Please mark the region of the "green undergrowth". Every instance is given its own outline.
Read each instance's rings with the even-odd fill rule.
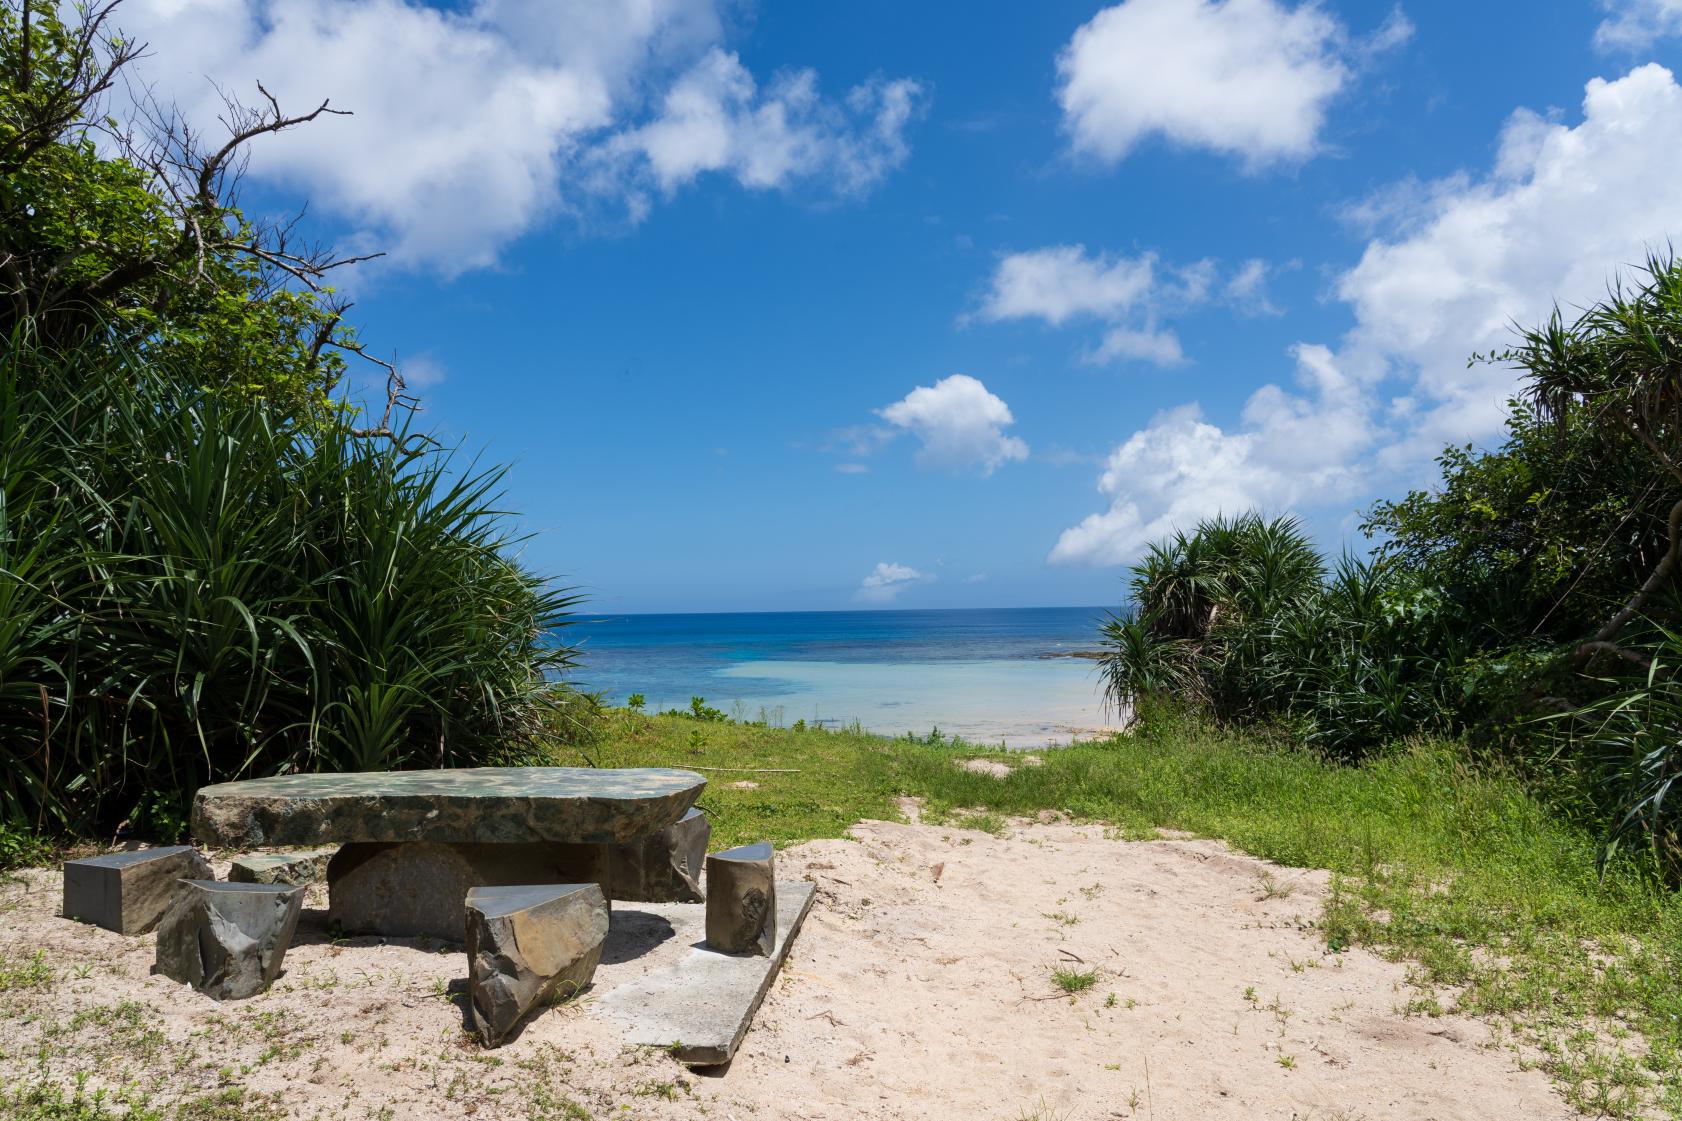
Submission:
[[[237,1088],[191,1097],[163,1109],[153,1108],[144,1099],[102,1090],[91,1090],[83,1083],[69,1089],[45,1080],[25,1086],[0,1086],[0,1116],[10,1121],[282,1121],[288,1114],[275,1099],[251,1095]]]
[[[1336,876],[1319,928],[1330,953],[1361,944],[1409,962],[1418,991],[1407,1007],[1423,1016],[1458,1010],[1495,1019],[1524,1049],[1523,1061],[1543,1064],[1585,1114],[1633,1117],[1653,1108],[1682,1118],[1682,984],[1682,899],[1635,864],[1621,861],[1596,874],[1596,836],[1560,817],[1512,776],[1474,764],[1453,742],[1423,741],[1400,745],[1358,766],[1332,763],[1262,737],[1191,726],[1037,753],[1043,766],[1018,766],[1004,779],[965,771],[954,760],[982,755],[1012,763],[1009,753],[874,737],[855,731],[801,730],[622,712],[609,713],[601,744],[588,750],[596,765],[702,767],[710,782],[701,802],[712,816],[717,846],[767,838],[780,845],[841,834],[856,819],[897,817],[896,796],[921,797],[925,819],[998,828],[1002,817],[1056,810],[1113,827],[1119,837],[1148,838],[1165,829],[1223,839],[1246,852],[1287,865],[1330,869]]]

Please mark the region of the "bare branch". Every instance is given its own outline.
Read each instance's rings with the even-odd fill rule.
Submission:
[[[362,344],[345,342],[333,344],[384,369],[386,373],[386,401],[379,422],[370,426],[351,429],[352,434],[360,438],[384,438],[405,449],[412,445],[421,446],[437,442],[425,434],[403,432],[393,426],[393,416],[400,410],[411,413],[419,411],[419,400],[407,392],[406,382],[396,365],[367,353]]]
[[[1668,547],[1665,554],[1632,598],[1587,641],[1579,645],[1573,653],[1572,662],[1580,670],[1597,651],[1610,651],[1630,659],[1630,654],[1612,642],[1618,634],[1635,617],[1650,598],[1672,577],[1682,550],[1682,499],[1672,505],[1668,520]],[[1647,664],[1647,660],[1636,655],[1634,660],[1643,665]]]
[[[243,123],[230,123],[231,135],[221,148],[200,164],[198,179],[199,204],[208,208],[217,206],[219,193],[215,188],[229,158],[251,140],[263,135],[277,133],[296,126],[313,121],[323,114],[350,116],[350,111],[330,108],[330,100],[325,100],[310,113],[287,118],[280,108],[278,101],[259,81],[256,87],[270,105],[270,112],[259,111],[249,115]]]

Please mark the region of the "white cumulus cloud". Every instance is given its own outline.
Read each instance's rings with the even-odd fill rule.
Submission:
[[[906,588],[919,583],[931,582],[934,577],[909,566],[893,562],[879,562],[870,574],[865,577],[854,594],[855,600],[866,603],[883,604],[893,602]]]
[[[305,111],[325,98],[354,116],[329,117],[254,146],[250,176],[295,190],[400,261],[456,272],[492,264],[503,245],[557,214],[641,216],[652,190],[671,189],[711,169],[758,188],[813,183],[820,192],[859,193],[906,158],[905,130],[918,105],[919,87],[905,80],[871,82],[839,100],[822,95],[810,70],[774,78],[763,91],[722,46],[721,0],[473,0],[444,9],[414,0],[130,0],[117,13],[124,32],[150,46],[140,77],[200,128],[211,128],[223,109],[221,88],[251,103],[261,80],[289,112]]]
[[[1209,259],[1178,267],[1164,265],[1155,253],[1146,252],[1134,257],[1090,252],[1082,244],[1051,246],[1003,255],[996,267],[977,315],[987,321],[1038,319],[1053,327],[1078,319],[1095,319],[1108,325],[1097,344],[1086,349],[1084,360],[1100,364],[1118,360],[1146,361],[1163,367],[1181,364],[1185,359],[1179,337],[1161,320],[1208,301],[1217,279],[1217,265]]]
[[[816,73],[808,69],[781,74],[762,92],[737,56],[715,48],[666,93],[656,119],[619,137],[613,145],[617,153],[640,153],[660,187],[668,193],[705,172],[723,172],[750,188],[775,188],[795,179],[822,175],[844,194],[868,190],[904,161],[909,151],[903,132],[921,104],[921,86],[909,80],[875,81],[854,88],[842,104],[825,99],[819,92]]]
[[[1055,246],[1007,255],[998,262],[981,314],[991,320],[1038,317],[1055,326],[1074,316],[1089,315],[1107,318],[1132,311],[1153,289],[1157,259],[1151,253],[1134,258],[1087,255],[1084,245]]]
[[[1267,384],[1248,400],[1238,429],[1230,433],[1207,421],[1196,403],[1165,411],[1111,452],[1097,486],[1110,505],[1062,533],[1048,557],[1052,563],[1121,564],[1133,560],[1149,542],[1215,514],[1238,514],[1250,509],[1282,510],[1309,498],[1319,501],[1351,494],[1362,478],[1360,454],[1370,449],[1375,434],[1369,418],[1370,405],[1359,387],[1341,372],[1325,346],[1296,347],[1298,393]]]
[[[1030,451],[1024,441],[1003,431],[1015,421],[1009,406],[975,378],[960,374],[943,378],[931,386],[917,386],[902,400],[877,411],[890,424],[914,434],[923,442],[916,459],[922,466],[955,470],[976,469],[986,476],[1008,461],[1026,459]]]
[[[1460,173],[1435,183],[1398,185],[1360,213],[1379,229],[1356,264],[1339,277],[1334,293],[1352,309],[1356,323],[1337,347],[1297,346],[1298,392],[1265,385],[1250,397],[1237,424],[1228,429],[1212,424],[1192,405],[1160,415],[1113,450],[1097,485],[1108,506],[1062,534],[1051,556],[1059,562],[1125,563],[1149,540],[1215,512],[1349,506],[1429,479],[1432,459],[1445,444],[1499,439],[1506,401],[1516,388],[1516,372],[1499,365],[1466,365],[1469,354],[1510,344],[1513,325],[1541,323],[1557,303],[1568,314],[1603,297],[1610,281],[1682,232],[1682,88],[1665,68],[1647,64],[1618,79],[1588,82],[1578,124],[1520,109],[1503,128],[1494,165],[1485,173]]]
[[[1662,37],[1682,35],[1682,0],[1602,0],[1602,6],[1609,14],[1596,29],[1595,45],[1608,50],[1638,50],[1647,48]]]
[[[1100,12],[1076,31],[1057,61],[1060,82],[1057,94],[1074,150],[1113,164],[1146,138],[1158,134],[1174,144],[1238,156],[1251,170],[1280,161],[1297,162],[1315,154],[1329,104],[1352,79],[1351,57],[1359,52],[1340,23],[1313,1],[1293,7],[1275,0],[1127,0]],[[1375,35],[1368,48],[1387,48],[1406,38],[1411,28],[1398,14]]]
[[[1581,122],[1573,126],[1524,109],[1512,115],[1502,133],[1494,168],[1480,178],[1461,177],[1423,193],[1415,210],[1396,215],[1397,234],[1372,240],[1357,265],[1342,276],[1336,294],[1351,305],[1358,323],[1343,347],[1349,364],[1367,375],[1394,374],[1404,382],[1394,407],[1408,419],[1392,457],[1416,462],[1435,453],[1446,442],[1486,438],[1498,432],[1514,382],[1513,372],[1499,365],[1466,366],[1467,356],[1509,344],[1514,324],[1538,324],[1557,303],[1567,312],[1598,300],[1619,272],[1682,233],[1682,91],[1669,70],[1648,64],[1613,82],[1597,78],[1586,85]]]

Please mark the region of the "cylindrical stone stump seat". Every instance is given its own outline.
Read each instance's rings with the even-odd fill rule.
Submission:
[[[706,941],[708,948],[722,953],[770,956],[775,945],[776,931],[774,852],[770,842],[761,842],[708,855],[706,865]]]

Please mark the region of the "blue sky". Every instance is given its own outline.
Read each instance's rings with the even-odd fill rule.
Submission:
[[[404,364],[423,393],[426,424],[447,441],[512,464],[507,500],[531,533],[526,563],[586,588],[600,611],[686,611],[1091,604],[1118,600],[1127,563],[1151,537],[1220,510],[1297,511],[1329,549],[1360,546],[1359,509],[1431,478],[1431,457],[1446,441],[1495,442],[1511,373],[1464,363],[1552,305],[1593,301],[1617,269],[1682,232],[1682,2],[1295,4],[1281,0],[1128,0],[1124,3],[738,3],[727,0],[482,0],[430,7],[411,0],[129,0],[123,20],[152,47],[146,74],[194,120],[215,118],[215,82],[238,94],[260,79],[292,108],[324,97],[355,112],[264,143],[253,152],[246,192],[253,208],[281,210],[308,197],[315,230],[347,247],[392,251],[349,282],[363,340]]]

